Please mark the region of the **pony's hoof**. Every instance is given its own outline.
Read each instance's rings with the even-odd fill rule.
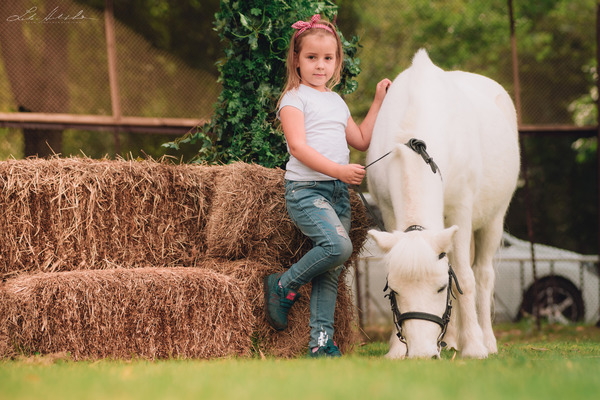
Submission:
[[[488,357],[488,350],[483,344],[479,344],[475,345],[471,344],[466,346],[461,352],[461,357],[465,358],[480,359],[484,359]]]
[[[497,354],[498,352],[497,344],[495,340],[492,342],[488,343],[487,347],[489,355],[490,354]]]

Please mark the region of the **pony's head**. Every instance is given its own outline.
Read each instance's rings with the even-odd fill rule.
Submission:
[[[405,232],[395,231],[391,233],[372,230],[368,233],[385,254],[384,262],[388,270],[388,286],[391,292],[392,307],[397,306],[396,319],[399,332],[399,340],[405,341],[407,348],[407,357],[431,358],[440,356],[439,342],[443,329],[442,320],[447,308],[450,282],[449,265],[446,254],[451,249],[454,235],[458,228],[453,226],[440,231],[427,230],[420,228]]]

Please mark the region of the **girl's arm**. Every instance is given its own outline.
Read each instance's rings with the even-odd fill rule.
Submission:
[[[375,96],[372,104],[365,118],[359,126],[353,121],[352,117],[349,118],[346,130],[346,139],[349,145],[360,151],[366,151],[370,144],[375,121],[388,88],[392,82],[386,78],[381,81],[377,84]]]
[[[306,141],[306,133],[304,127],[304,115],[302,111],[292,106],[285,106],[280,111],[280,118],[285,137],[291,154],[305,165],[314,170],[349,184],[360,184],[365,174],[365,170],[363,166],[356,164],[340,165],[330,160],[308,145]]]

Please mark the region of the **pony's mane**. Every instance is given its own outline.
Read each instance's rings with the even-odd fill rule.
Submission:
[[[389,274],[401,279],[422,279],[439,273],[439,269],[436,266],[438,260],[438,256],[433,250],[431,246],[421,234],[415,232],[405,236],[395,244],[393,248],[386,254],[386,263],[388,266]]]
[[[427,141],[429,135],[436,136],[432,133],[439,130],[444,130],[446,127],[442,125],[446,121],[437,119],[438,112],[440,116],[449,115],[448,107],[455,107],[451,104],[447,104],[447,95],[448,85],[445,71],[433,64],[425,50],[421,49],[416,54],[413,59],[412,64],[409,70],[410,76],[407,86],[407,94],[409,98],[410,112],[414,127],[413,136],[416,130],[417,137]],[[432,118],[431,115],[436,115],[436,118]]]

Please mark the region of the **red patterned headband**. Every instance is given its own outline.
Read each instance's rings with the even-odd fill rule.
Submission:
[[[297,30],[294,37],[295,39],[297,37],[305,31],[312,28],[317,28],[324,29],[335,35],[334,31],[329,26],[322,24],[317,23],[321,18],[319,14],[314,14],[309,22],[303,21],[298,21],[292,25],[292,29],[293,28]]]

